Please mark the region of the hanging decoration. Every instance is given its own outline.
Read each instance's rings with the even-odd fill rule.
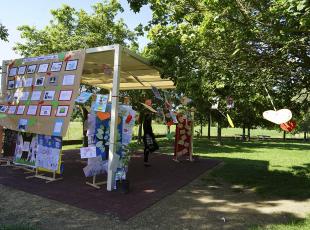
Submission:
[[[235,127],[233,122],[230,116],[229,115],[228,113],[227,115],[227,119],[229,124],[233,129]]]
[[[263,114],[264,119],[265,119],[276,124],[280,125],[280,124],[288,122],[292,118],[292,114],[290,110],[286,109],[276,110],[278,111],[271,110],[265,111]]]
[[[296,121],[292,120],[289,121],[285,123],[280,124],[280,128],[285,131],[288,132],[289,132],[293,131],[296,127],[297,123],[296,125]]]
[[[234,108],[234,102],[232,97],[230,96],[228,96],[226,100],[227,104],[227,108],[230,109]]]

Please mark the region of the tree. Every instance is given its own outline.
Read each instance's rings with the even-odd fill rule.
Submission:
[[[9,40],[7,39],[9,34],[8,35],[8,31],[6,27],[0,23],[0,40],[7,41]]]
[[[308,51],[310,47],[309,29],[310,21],[310,2],[303,0],[275,0],[251,1],[235,0],[222,1],[214,0],[201,0],[197,1],[189,0],[164,1],[148,0],[133,0],[129,2],[134,10],[138,11],[141,6],[147,2],[153,11],[153,17],[146,29],[151,42],[145,51],[146,55],[152,59],[154,63],[163,69],[163,76],[172,77],[178,88],[189,95],[203,96],[206,102],[215,96],[219,96],[224,104],[226,96],[234,96],[236,103],[236,121],[239,126],[255,126],[263,121],[257,117],[264,110],[272,109],[265,90],[267,88],[278,109],[285,107],[290,108],[296,116],[309,107],[309,101],[305,100],[303,105],[295,103],[292,99],[295,94],[310,94],[310,80],[309,76],[310,58]],[[267,122],[260,125],[271,126]]]
[[[21,26],[17,29],[21,32],[21,36],[25,41],[22,43],[16,43],[15,50],[24,56],[36,56],[86,48],[116,44],[120,44],[130,48],[136,50],[138,46],[136,33],[128,29],[128,28],[122,19],[116,20],[116,15],[124,10],[116,0],[112,0],[110,1],[105,1],[102,3],[97,3],[92,6],[92,12],[88,14],[85,10],[77,10],[67,5],[63,5],[60,9],[51,10],[52,17],[53,17],[49,24],[40,30],[32,26],[26,25]],[[90,86],[82,85],[81,90],[97,93],[108,93],[102,90]],[[77,115],[81,116],[83,124],[87,118],[87,114],[83,108],[76,110]],[[84,145],[86,139],[84,131]]]

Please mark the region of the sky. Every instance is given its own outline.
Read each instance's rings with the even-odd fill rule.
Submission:
[[[0,22],[8,29],[9,35],[9,42],[0,41],[0,63],[4,60],[16,59],[21,57],[13,51],[13,47],[16,42],[21,42],[20,34],[16,28],[21,25],[26,25],[35,26],[40,29],[41,28],[48,24],[51,18],[50,9],[58,9],[62,4],[66,4],[77,9],[83,9],[89,13],[91,10],[91,5],[101,0],[29,0],[25,1],[17,0],[9,0],[7,1],[1,1],[1,7]],[[123,18],[125,22],[130,29],[134,29],[137,25],[141,23],[145,26],[151,18],[151,10],[146,6],[141,9],[140,13],[135,14],[134,12],[130,10],[127,0],[119,0],[125,12],[117,16],[119,18]],[[140,48],[145,46],[148,41],[145,37],[140,37],[139,42]]]

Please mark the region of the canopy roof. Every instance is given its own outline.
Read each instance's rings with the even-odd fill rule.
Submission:
[[[160,89],[164,89],[175,88],[174,83],[168,79],[162,79],[158,69],[150,65],[148,61],[140,56],[132,52],[126,48],[122,47],[120,55],[120,90],[145,89],[149,89],[154,86]],[[102,46],[104,47],[91,48],[86,50],[85,62],[82,77],[82,83],[95,86],[109,90],[112,89],[114,60],[114,46]]]

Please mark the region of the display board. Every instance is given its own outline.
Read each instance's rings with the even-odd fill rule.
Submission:
[[[4,97],[3,104],[0,105],[0,115],[1,113],[0,125],[12,130],[54,136],[65,136],[70,120],[75,100],[79,93],[79,89],[85,56],[85,50],[57,54],[39,57],[19,59],[11,61],[5,61],[3,65],[2,83],[1,92]]]
[[[192,132],[192,121],[185,117],[186,116],[178,115],[177,120],[178,118],[178,124],[176,125],[175,144],[175,151],[174,153],[175,157],[180,157],[186,155],[190,155],[191,153],[191,140]]]

